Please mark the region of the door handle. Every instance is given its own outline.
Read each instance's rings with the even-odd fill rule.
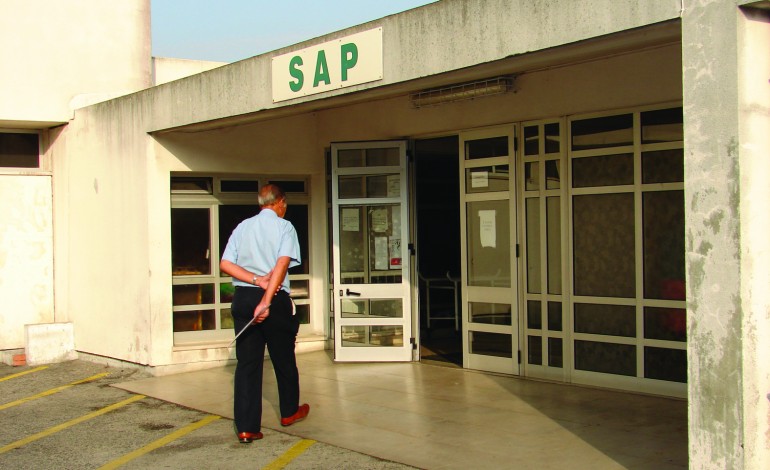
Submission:
[[[348,289],[346,289],[346,295],[350,296],[354,296],[359,297],[361,294],[359,292],[355,292]]]

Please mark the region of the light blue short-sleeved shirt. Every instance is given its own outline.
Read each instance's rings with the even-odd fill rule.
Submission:
[[[287,256],[291,258],[289,268],[299,265],[301,261],[300,249],[296,230],[290,222],[281,218],[271,209],[262,209],[259,214],[243,221],[235,229],[229,239],[222,258],[240,266],[249,271],[259,276],[263,276],[273,269],[280,257]],[[283,281],[281,289],[290,292],[288,273]],[[233,278],[233,284],[237,286],[253,286],[248,283]]]

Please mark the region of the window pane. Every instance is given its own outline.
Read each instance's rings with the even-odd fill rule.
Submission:
[[[542,323],[541,302],[534,300],[527,300],[527,329],[542,329]]]
[[[538,336],[528,336],[527,361],[529,364],[538,365],[542,365],[542,337]]]
[[[545,141],[545,153],[556,153],[560,152],[560,127],[559,123],[552,123],[544,125]]]
[[[231,308],[224,308],[220,310],[220,325],[221,325],[220,329],[234,329],[234,321],[232,317]]]
[[[511,311],[511,306],[507,304],[473,302],[469,302],[469,310],[470,322],[475,323],[503,325],[511,325],[512,318]]]
[[[216,323],[215,310],[195,310],[195,311],[173,312],[173,332],[212,330],[216,329]]]
[[[574,306],[574,330],[578,333],[582,333],[617,336],[632,337],[636,337],[636,318],[634,306],[603,305],[599,304],[582,304],[576,303]]]
[[[210,262],[210,217],[208,208],[194,209],[172,208],[171,213],[172,261],[172,271],[174,275],[198,275],[211,273]]]
[[[537,125],[524,127],[524,155],[539,155],[539,129]]]
[[[504,156],[508,155],[508,136],[501,136],[503,137],[498,137],[466,141],[466,160]]]
[[[218,207],[219,213],[219,250],[220,260],[225,249],[233,230],[243,221],[259,213],[259,207],[256,203],[247,205],[223,205]]]
[[[287,180],[270,180],[269,183],[274,184],[278,186],[286,193],[306,193],[305,181]]]
[[[338,176],[338,195],[340,199],[346,199],[368,197],[400,197],[400,175],[395,174],[389,175]]]
[[[172,301],[174,306],[188,305],[211,304],[215,302],[214,297],[214,284],[191,284],[189,285],[176,285],[172,286]]]
[[[309,298],[309,280],[290,280],[291,297],[295,299],[305,299]]]
[[[548,330],[553,331],[562,331],[562,302],[547,302]]]
[[[603,156],[576,158],[572,160],[573,174],[573,187],[577,188],[586,187],[590,187],[624,185],[630,185],[634,183],[634,173],[633,154],[618,154]]]
[[[547,218],[546,222],[547,238],[547,257],[548,269],[547,274],[549,294],[561,294],[562,290],[561,269],[561,218],[560,197],[548,197],[546,200],[546,212]]]
[[[686,310],[673,308],[644,307],[644,338],[653,339],[686,342]]]
[[[525,171],[525,190],[530,191],[534,191],[539,189],[539,174],[540,162],[526,162],[524,167]]]
[[[231,303],[234,295],[234,285],[230,282],[221,282],[220,285],[220,303]]]
[[[634,211],[634,195],[627,193],[617,194],[576,196],[573,198],[574,238],[574,280],[576,295],[635,298]]]
[[[642,144],[661,142],[683,141],[683,108],[674,108],[643,112],[641,114],[642,140]]]
[[[560,168],[560,160],[546,160],[545,163],[545,169],[546,189],[560,189],[560,177],[561,173]]]
[[[650,347],[644,347],[645,375],[646,378],[686,383],[687,381],[687,357],[686,350],[673,349]]]
[[[340,259],[341,283],[364,283],[365,258],[368,254],[364,240],[364,228],[366,227],[365,212],[361,206],[352,206],[350,207],[339,207],[340,212],[339,216],[340,224],[339,239]]]
[[[685,300],[685,232],[684,191],[679,191],[643,192],[643,214],[644,290],[645,298],[675,300]]]
[[[213,189],[212,178],[208,177],[172,177],[170,183],[171,193],[192,193],[213,194]]]
[[[367,282],[374,283],[401,283],[402,260],[404,255],[401,243],[401,209],[399,205],[380,205],[378,206],[365,206],[369,237],[368,249],[369,271],[370,275]]]
[[[386,326],[341,326],[342,346],[346,347],[379,346],[386,347],[403,347],[403,327],[397,325],[393,326],[390,325]]]
[[[508,358],[512,358],[512,341],[510,335],[475,331],[469,331],[469,348],[471,354],[483,355]]]
[[[548,338],[548,365],[551,367],[556,367],[560,368],[563,367],[563,342],[561,338]]]
[[[309,274],[309,209],[307,204],[302,204],[288,203],[285,215],[285,219],[292,223],[296,231],[300,248],[301,264],[296,266],[289,269],[289,274]]]
[[[296,314],[300,324],[310,324],[310,306],[306,304],[300,304],[296,306]]]
[[[650,183],[660,183],[683,182],[684,178],[684,149],[673,149],[647,152],[642,152],[642,182],[647,184]]]
[[[386,148],[352,149],[338,150],[338,167],[343,168],[359,167],[400,166],[400,155],[398,147],[390,147]]]
[[[466,169],[466,193],[478,193],[498,191],[509,191],[509,169],[508,165],[500,165],[489,167],[481,167]]]
[[[576,340],[574,344],[575,348],[575,369],[582,370],[629,376],[636,376],[636,347],[632,345],[616,344],[599,342]]]
[[[0,167],[31,168],[38,168],[40,151],[39,146],[39,135],[35,133],[4,133],[0,132]]]
[[[632,145],[633,141],[633,118],[632,114],[619,115],[580,120],[572,122],[572,150],[596,149],[620,146]]]
[[[222,180],[220,183],[220,191],[229,193],[233,192],[244,193],[257,193],[259,189],[259,185],[258,181],[252,180]]]
[[[399,318],[403,317],[403,312],[402,299],[354,299],[346,298],[341,300],[341,317],[346,318],[374,317],[389,318]]]
[[[540,221],[539,198],[526,198],[526,242],[527,264],[527,293],[541,293],[541,271],[540,248]]]
[[[509,215],[509,205],[507,200],[499,201],[467,202],[468,278],[469,285],[477,286],[510,287],[511,279],[511,260],[509,230],[510,226]]]

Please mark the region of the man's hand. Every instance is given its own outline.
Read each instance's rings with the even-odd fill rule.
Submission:
[[[269,310],[270,304],[263,301],[255,308],[254,312],[253,323],[258,324],[263,322],[269,315]]]
[[[261,288],[265,290],[267,290],[269,284],[273,273],[273,270],[272,270],[263,276],[258,278],[256,285]]]

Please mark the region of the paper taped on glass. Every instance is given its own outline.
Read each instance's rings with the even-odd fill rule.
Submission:
[[[496,210],[480,210],[478,214],[479,215],[480,241],[482,247],[496,248]]]

